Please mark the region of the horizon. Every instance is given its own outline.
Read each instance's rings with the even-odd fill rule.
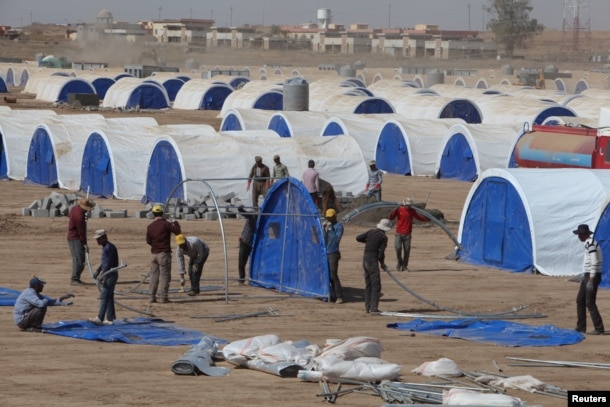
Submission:
[[[2,1],[0,5],[0,24],[17,28],[39,23],[43,24],[72,25],[95,22],[97,14],[104,9],[112,13],[114,21],[132,23],[143,20],[211,19],[218,27],[253,25],[298,25],[317,22],[317,12],[321,9],[329,9],[333,23],[348,27],[353,24],[367,24],[372,29],[402,29],[411,28],[418,24],[438,25],[441,29],[469,31],[486,31],[486,24],[493,16],[484,9],[490,4],[489,0],[429,0],[416,8],[411,7],[405,2],[389,2],[382,4],[375,4],[350,0],[312,0],[305,5],[299,2],[286,1],[279,7],[273,0],[234,0],[229,4],[225,1],[213,0],[206,2],[206,10],[201,10],[201,3],[191,0],[174,0],[170,7],[159,1],[133,0],[129,2],[110,0],[92,3],[73,0],[55,0],[52,4],[38,0],[23,0],[13,3]],[[591,31],[610,30],[606,17],[610,12],[610,3],[604,0],[566,0],[557,6],[558,0],[530,0],[533,11],[528,15],[549,29],[562,31],[565,13],[568,25],[574,11],[566,6],[565,2],[579,1],[581,29],[588,26]]]

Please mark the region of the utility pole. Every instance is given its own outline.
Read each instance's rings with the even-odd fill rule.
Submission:
[[[388,27],[390,30],[391,26],[391,4],[388,4]]]
[[[485,18],[486,6],[482,5],[484,6],[481,6],[482,14],[482,31],[485,31]]]
[[[161,15],[162,7],[159,7],[158,11],[159,11],[158,16],[159,22],[161,19]]]
[[[190,9],[190,18],[192,21],[193,17],[193,11],[194,10]]]
[[[232,5],[230,8],[230,27],[234,26],[233,25],[232,20]]]
[[[468,31],[471,31],[471,16],[470,9],[471,11],[471,6],[472,5],[468,4]]]

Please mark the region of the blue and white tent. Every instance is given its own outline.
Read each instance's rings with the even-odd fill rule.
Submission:
[[[269,120],[277,112],[272,110],[267,110],[244,108],[231,108],[226,111],[222,119],[220,127],[220,131],[258,130],[262,130],[267,129]]]
[[[72,93],[87,94],[95,94],[96,90],[90,82],[84,79],[70,76],[50,76],[40,82],[36,96],[37,101],[38,100],[49,102],[67,102],[68,98],[68,94]]]
[[[156,121],[152,118],[117,118],[107,119],[103,126],[92,130],[85,144],[81,162],[80,183],[80,189],[93,195],[107,198],[130,199],[137,200],[141,199],[145,184],[149,153],[155,140],[153,135],[160,131]]]
[[[119,80],[108,89],[102,104],[102,108],[141,109],[166,109],[170,107],[170,102],[167,92],[164,87],[154,82],[148,82],[135,78],[125,77]]]
[[[395,108],[395,112],[403,116],[408,119],[461,119],[465,122],[470,123],[480,123],[482,120],[482,116],[477,104],[470,100],[463,98],[456,98],[440,96],[436,96],[432,94],[418,93],[407,97],[396,99],[390,99]]]
[[[436,178],[455,179],[466,181],[474,181],[481,173],[490,168],[508,168],[511,156],[517,141],[523,132],[520,123],[511,125],[505,124],[457,124],[449,129],[442,143],[442,148],[438,151]]]
[[[51,110],[16,110],[0,110],[0,179],[10,179],[22,181],[25,177],[27,162],[26,163],[31,138],[42,118],[50,116],[55,116],[55,112]]]
[[[374,149],[374,154],[372,158],[376,159],[378,168],[382,170],[393,174],[419,176],[434,176],[435,170],[438,165],[438,153],[441,149],[444,140],[451,126],[457,123],[464,123],[458,119],[438,119],[434,120],[422,119],[416,120],[392,119],[385,122],[377,133]],[[370,147],[365,151],[369,152]]]
[[[229,85],[215,82],[211,80],[197,79],[192,79],[183,85],[177,93],[174,101],[173,108],[183,110],[220,110],[224,104],[226,99],[234,91]]]
[[[226,98],[221,110],[220,117],[224,117],[229,109],[235,108],[254,109],[279,111],[283,109],[283,84],[273,81],[259,80],[253,81],[244,84],[241,88],[234,91]]]
[[[107,92],[110,87],[115,84],[116,81],[112,78],[107,76],[103,76],[91,74],[83,74],[78,76],[79,78],[87,80],[95,89],[95,91],[99,97],[100,101],[104,99]]]
[[[27,158],[26,181],[32,183],[50,187],[57,186],[61,188],[72,190],[78,190],[80,186],[80,175],[82,159],[85,144],[92,130],[103,126],[105,119],[102,115],[94,114],[84,115],[61,115],[45,117],[38,125],[31,139]]]
[[[280,112],[275,112],[270,118],[268,122],[267,128],[276,132],[282,137],[292,137],[302,135],[318,135],[321,131],[325,123],[329,116],[329,114],[321,112],[297,111],[284,111]]]
[[[517,92],[512,95],[505,95],[507,94],[496,95],[480,100],[477,104],[480,110],[482,119],[482,123],[503,124],[528,123],[530,127],[534,124],[541,124],[548,116],[576,116],[575,112],[568,107],[562,106],[556,102],[525,97],[520,97]]]
[[[592,230],[596,228],[602,211],[610,200],[610,172],[603,170],[573,169],[489,169],[483,173],[473,185],[466,199],[461,217],[458,238],[463,249],[459,251],[460,261],[472,264],[489,266],[516,272],[531,272],[535,269],[542,274],[552,276],[573,276],[582,273],[584,249],[582,244],[572,231],[580,224],[588,224]]]
[[[4,80],[2,76],[0,76],[0,93],[8,93],[8,89],[6,81]]]
[[[256,227],[252,249],[249,274],[250,284],[302,296],[328,299],[330,294],[330,282],[327,259],[322,229],[318,210],[302,183],[294,178],[290,177],[276,181],[267,193]]]

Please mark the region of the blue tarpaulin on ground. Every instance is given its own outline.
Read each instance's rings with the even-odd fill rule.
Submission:
[[[568,329],[561,329],[549,324],[541,326],[532,326],[511,322],[495,320],[491,321],[483,321],[475,319],[463,319],[448,321],[433,321],[429,322],[421,319],[417,319],[407,323],[396,323],[388,324],[387,328],[418,332],[433,335],[450,337],[483,342],[512,347],[532,346],[533,347],[570,345],[581,342],[584,338],[584,334]]]
[[[198,331],[177,326],[161,319],[154,319],[139,317],[126,320],[116,320],[113,325],[98,326],[88,321],[81,320],[65,321],[49,324],[44,324],[43,328],[46,333],[86,340],[110,342],[119,342],[131,344],[144,344],[162,346],[170,346],[193,345],[199,343],[205,335],[219,344],[227,344],[227,340],[214,337]]]
[[[3,287],[0,287],[0,306],[14,306],[17,298],[20,294],[20,291],[15,290]]]

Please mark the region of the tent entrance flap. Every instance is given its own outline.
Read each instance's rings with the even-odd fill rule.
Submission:
[[[516,272],[522,272],[531,271],[534,266],[534,260],[532,236],[527,213],[521,197],[513,185],[504,179],[497,177],[490,177],[484,179],[473,194],[467,208],[463,223],[461,239],[460,261],[473,264],[490,266]]]

